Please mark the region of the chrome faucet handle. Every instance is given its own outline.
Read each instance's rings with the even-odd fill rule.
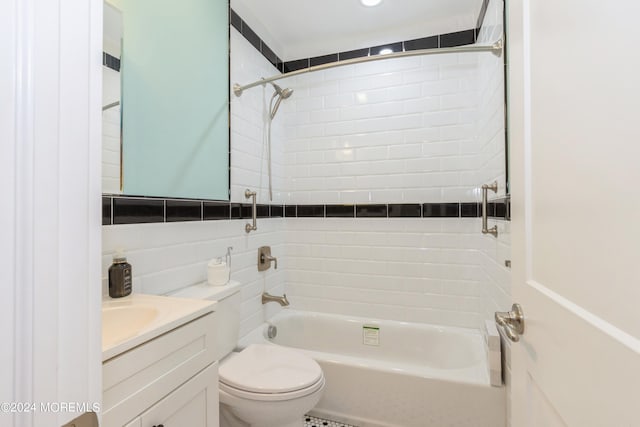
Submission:
[[[267,259],[265,260],[269,262],[274,262],[274,269],[276,269],[278,268],[277,257],[275,257],[267,255],[263,255],[263,259]]]
[[[271,262],[274,262],[275,264],[274,268],[277,269],[277,258],[271,255],[271,246],[263,246],[258,249],[258,271],[263,271],[268,270],[271,266]]]

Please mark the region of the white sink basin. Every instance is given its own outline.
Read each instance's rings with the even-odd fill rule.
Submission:
[[[103,361],[115,356],[199,317],[213,311],[216,302],[203,300],[138,294],[133,294],[124,298],[110,299],[104,299],[102,306],[102,343]]]
[[[113,343],[121,342],[136,335],[155,320],[159,313],[157,308],[151,306],[133,305],[132,306],[112,307],[103,308],[102,313],[103,330],[102,339],[103,346]]]

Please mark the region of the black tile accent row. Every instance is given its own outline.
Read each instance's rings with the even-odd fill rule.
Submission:
[[[177,199],[164,199],[144,197],[132,197],[112,195],[103,195],[102,200],[102,225],[111,225],[168,222],[201,221],[243,219],[251,219],[251,204],[220,201]],[[261,204],[257,205],[257,217],[262,218],[309,218],[314,217],[323,218],[473,218],[481,216],[481,207],[479,203],[471,202],[460,203],[354,204],[339,204],[273,205]],[[510,198],[492,200],[488,205],[488,216],[494,219],[510,220]]]
[[[476,39],[476,30],[474,29],[467,30],[450,33],[440,35],[440,41],[439,48],[452,47],[466,45],[475,43]]]
[[[325,205],[297,205],[297,217],[325,217]]]
[[[422,206],[419,204],[388,204],[388,215],[391,219],[391,217],[406,217],[404,218],[413,217],[422,217]]]
[[[476,33],[479,29],[470,29],[462,31],[432,36],[418,39],[396,42],[383,45],[370,47],[349,51],[336,53],[315,57],[299,59],[285,62],[282,72],[291,72],[331,62],[337,62],[362,57],[380,55],[391,53],[432,48],[442,48],[466,45],[475,43],[476,39]]]
[[[166,200],[166,207],[165,214],[166,222],[200,221],[203,219],[203,203],[198,201],[170,200]]]
[[[510,221],[511,217],[511,210],[510,197],[504,197],[506,198],[497,199],[493,200],[487,204],[487,214],[489,218],[504,220]]]
[[[102,199],[102,225],[111,225],[112,223],[112,198],[103,196]]]
[[[233,9],[229,8],[229,19],[230,25],[243,35],[271,64],[281,72],[284,72],[284,63],[264,41],[260,37]]]
[[[483,23],[489,0],[484,0],[477,21],[477,28],[462,31],[391,43],[384,45],[364,48],[348,51],[328,54],[315,57],[299,59],[283,62],[233,9],[229,8],[229,23],[237,30],[273,65],[281,72],[286,73],[319,65],[362,57],[386,54],[390,52],[398,52],[434,48],[452,47],[466,45],[475,43]]]
[[[121,61],[120,59],[109,54],[105,52],[103,52],[103,65],[118,72],[120,71]]]
[[[203,220],[227,220],[231,218],[231,207],[230,203],[226,202],[203,202]]]
[[[388,206],[384,204],[366,204],[362,205],[357,203],[356,208],[356,217],[359,218],[363,217],[366,218],[375,218],[388,217]]]
[[[112,201],[112,224],[131,224],[148,223],[165,222],[165,206],[166,200],[162,199],[148,199],[126,198],[114,198]]]

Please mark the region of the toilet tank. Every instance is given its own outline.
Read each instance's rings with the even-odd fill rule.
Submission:
[[[226,285],[218,286],[214,286],[204,283],[184,288],[171,294],[171,296],[178,297],[216,301],[217,303],[214,309],[215,314],[216,334],[216,347],[215,352],[216,356],[216,360],[220,360],[233,351],[238,342],[240,327],[241,283],[234,281],[229,281]]]

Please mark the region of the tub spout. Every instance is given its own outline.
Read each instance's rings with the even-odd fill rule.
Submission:
[[[286,294],[283,294],[283,296],[275,296],[270,294],[266,292],[265,291],[262,295],[262,304],[265,304],[269,302],[276,302],[280,304],[282,306],[287,306],[290,304],[286,296]]]

